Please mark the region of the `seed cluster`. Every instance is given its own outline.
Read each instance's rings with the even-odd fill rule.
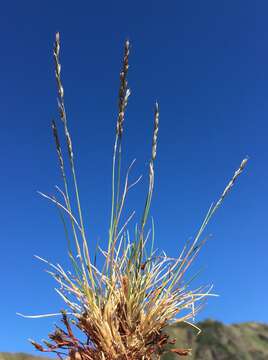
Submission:
[[[152,160],[154,161],[156,157],[157,142],[158,138],[159,124],[159,106],[157,102],[156,101],[155,108],[154,125],[153,135],[152,148]]]
[[[125,43],[124,56],[123,61],[123,65],[122,69],[120,73],[120,82],[119,95],[119,99],[118,106],[119,110],[116,127],[116,131],[117,135],[121,138],[122,137],[123,129],[123,124],[125,115],[125,111],[130,93],[130,88],[129,90],[127,86],[128,86],[127,77],[129,66],[129,60],[130,44],[128,40]]]
[[[58,92],[58,106],[60,117],[64,124],[65,137],[66,137],[67,144],[69,157],[72,163],[74,157],[73,152],[71,137],[67,126],[67,120],[64,101],[64,90],[61,79],[61,65],[59,60],[60,46],[60,36],[58,32],[56,34],[54,48],[53,53],[55,64],[55,74]]]

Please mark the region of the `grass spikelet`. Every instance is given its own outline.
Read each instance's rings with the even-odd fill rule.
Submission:
[[[28,316],[34,318],[61,315],[61,326],[56,325],[54,331],[48,335],[49,340],[44,340],[42,345],[33,340],[29,340],[37,350],[56,354],[61,359],[67,356],[69,360],[145,360],[158,359],[165,350],[165,344],[174,343],[163,330],[172,322],[184,322],[190,324],[201,307],[202,301],[212,294],[212,287],[202,286],[196,289],[190,289],[190,281],[186,282],[185,275],[206,240],[201,238],[208,223],[225,198],[244,169],[247,159],[243,160],[240,166],[215,204],[211,206],[203,222],[192,243],[186,244],[181,252],[172,257],[154,249],[154,225],[151,232],[146,228],[154,187],[154,163],[156,159],[159,125],[159,104],[155,104],[152,140],[148,174],[149,180],[143,214],[135,230],[135,235],[131,237],[128,226],[135,214],[131,213],[123,223],[121,219],[128,192],[141,178],[130,184],[129,175],[134,162],[130,166],[121,185],[121,163],[123,126],[128,99],[130,94],[127,77],[129,68],[129,41],[125,42],[122,68],[120,75],[118,106],[112,162],[112,196],[110,226],[107,248],[103,250],[98,247],[92,260],[88,246],[78,188],[72,143],[68,127],[64,99],[64,91],[61,78],[60,51],[60,36],[57,32],[54,47],[55,74],[57,86],[59,115],[62,123],[67,147],[71,178],[66,177],[65,163],[56,123],[52,121],[52,129],[63,182],[63,190],[56,187],[62,202],[55,196],[42,195],[56,205],[60,215],[68,242],[68,253],[72,267],[72,272],[64,270],[60,264],[53,264],[39,257],[50,269],[48,273],[53,277],[58,286],[56,290],[66,306],[64,311],[49,314]],[[188,356],[190,349],[175,348],[170,351],[179,356]],[[102,257],[102,270],[96,266],[96,256]],[[74,205],[71,201],[71,190],[75,195]],[[71,226],[66,225],[69,220]]]
[[[123,65],[122,69],[120,73],[120,82],[119,97],[118,106],[119,110],[118,115],[116,127],[116,133],[121,139],[123,132],[123,125],[125,113],[126,105],[127,107],[128,98],[130,95],[130,88],[129,90],[127,86],[128,86],[127,77],[129,66],[129,60],[130,44],[128,40],[125,43],[124,56],[123,61]]]
[[[158,137],[159,125],[159,106],[157,102],[156,101],[155,108],[154,126],[153,136],[152,147],[152,161],[154,161],[156,157],[157,141]]]

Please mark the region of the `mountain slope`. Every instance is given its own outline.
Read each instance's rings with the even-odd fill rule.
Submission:
[[[23,353],[18,353],[4,352],[0,352],[0,360],[45,360],[47,359],[41,356],[34,356],[29,354]]]
[[[175,345],[170,347],[187,348],[192,348],[192,360],[268,360],[268,325],[257,323],[246,323],[230,325],[225,325],[216,321],[208,320],[197,324],[202,330],[201,334],[197,336],[195,328],[185,325],[172,325],[167,332],[170,334],[171,338],[176,338],[177,340]],[[163,354],[163,360],[172,360],[177,358],[176,354],[169,353]]]

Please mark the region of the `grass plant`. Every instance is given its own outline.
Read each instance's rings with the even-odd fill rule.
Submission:
[[[120,78],[117,119],[115,129],[115,140],[112,161],[112,193],[110,226],[108,234],[107,249],[97,249],[98,256],[103,256],[103,268],[97,268],[94,254],[88,246],[77,180],[71,136],[69,131],[64,98],[64,91],[61,75],[60,52],[60,36],[57,32],[54,47],[55,72],[58,94],[58,105],[60,121],[64,134],[68,155],[64,158],[56,122],[52,120],[52,127],[63,183],[63,189],[57,188],[58,194],[63,200],[58,200],[58,196],[41,195],[51,200],[57,207],[64,227],[68,243],[68,253],[72,266],[72,271],[66,271],[58,264],[53,264],[46,260],[38,257],[50,267],[49,272],[58,284],[57,291],[66,305],[66,309],[57,314],[38,315],[33,317],[60,315],[62,322],[41,344],[31,340],[35,348],[43,352],[53,352],[63,359],[67,356],[72,360],[141,360],[158,359],[165,350],[165,344],[175,342],[163,331],[170,323],[183,322],[190,324],[205,298],[211,295],[211,287],[203,286],[191,290],[191,282],[185,280],[185,275],[204,243],[203,234],[209,221],[219,207],[246,165],[247,159],[244,159],[220,197],[210,208],[192,243],[186,244],[176,259],[154,249],[154,229],[148,230],[148,220],[154,187],[154,163],[156,159],[159,124],[159,104],[155,104],[153,122],[152,143],[148,175],[148,191],[145,198],[143,214],[135,229],[135,235],[132,240],[127,228],[134,215],[134,212],[124,221],[122,216],[128,192],[141,178],[130,184],[129,177],[133,162],[130,166],[122,183],[121,168],[122,140],[126,110],[130,92],[127,79],[129,64],[130,42],[125,42],[123,62]],[[190,349],[176,349],[170,350],[180,356],[189,355]]]

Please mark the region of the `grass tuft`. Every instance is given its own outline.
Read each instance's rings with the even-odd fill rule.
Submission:
[[[72,272],[66,271],[58,264],[53,264],[39,257],[50,268],[48,272],[55,280],[58,285],[57,292],[66,305],[66,309],[58,314],[37,315],[32,317],[60,315],[62,326],[57,326],[42,344],[29,340],[38,351],[55,353],[61,358],[68,356],[72,360],[146,360],[159,358],[168,343],[175,343],[164,331],[167,325],[176,322],[183,322],[189,324],[202,305],[202,300],[210,296],[212,287],[203,286],[191,290],[189,282],[185,282],[185,274],[200,250],[204,242],[202,235],[209,221],[221,204],[246,165],[247,159],[244,159],[217,202],[211,206],[200,228],[191,244],[186,244],[180,254],[175,258],[167,256],[164,252],[160,253],[154,249],[154,228],[151,233],[146,231],[154,187],[154,163],[156,159],[159,124],[159,104],[155,104],[153,123],[151,157],[149,161],[148,186],[142,217],[136,227],[135,236],[131,240],[127,227],[134,213],[122,223],[121,219],[128,191],[141,179],[129,184],[129,175],[133,162],[130,166],[123,183],[121,183],[121,163],[123,128],[128,100],[130,95],[127,78],[129,66],[130,42],[125,41],[122,69],[120,73],[118,108],[112,163],[112,195],[110,227],[106,251],[98,248],[94,256],[89,250],[86,235],[75,168],[75,162],[71,137],[68,127],[64,98],[64,89],[61,76],[60,51],[60,36],[57,32],[54,47],[55,74],[58,93],[58,107],[68,152],[68,160],[64,159],[56,122],[52,120],[52,129],[63,182],[63,190],[57,187],[58,194],[63,199],[62,203],[56,196],[42,195],[52,201],[57,207],[64,227],[68,245],[68,253],[72,266]],[[190,354],[190,349],[173,348],[169,350],[181,357]],[[102,270],[96,267],[96,255],[104,257]],[[74,189],[75,203],[71,202],[70,189]],[[66,165],[70,167],[70,179],[66,174]]]

